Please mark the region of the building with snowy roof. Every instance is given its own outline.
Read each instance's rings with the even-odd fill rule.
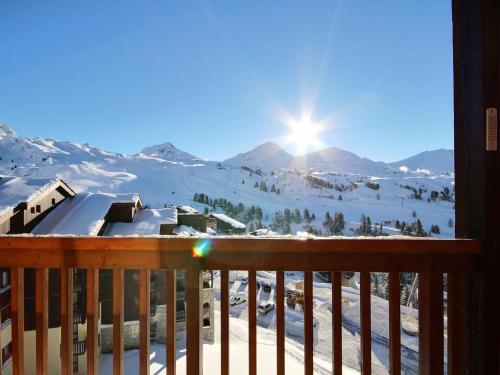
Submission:
[[[210,218],[215,219],[215,225],[214,230],[227,234],[246,234],[246,225],[224,214],[220,213],[213,213],[209,215]]]
[[[0,176],[0,234],[12,234],[29,233],[46,215],[67,198],[71,198],[76,194],[63,180],[57,179],[52,180],[48,179],[36,179],[24,177]]]

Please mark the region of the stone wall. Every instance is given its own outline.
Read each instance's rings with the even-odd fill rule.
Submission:
[[[164,344],[166,341],[166,305],[157,305],[155,313],[151,318],[150,323],[152,327],[155,327],[155,337],[153,341]],[[202,306],[208,303],[209,309],[205,313],[209,312],[209,319],[210,325],[203,328],[204,339],[211,342],[214,342],[214,290],[210,288],[203,289]],[[140,325],[139,321],[130,321],[124,323],[123,335],[124,337],[124,349],[127,350],[139,348]],[[113,325],[101,325],[101,353],[112,353],[113,329]],[[184,320],[176,323],[176,339],[180,340],[186,328],[186,324]]]

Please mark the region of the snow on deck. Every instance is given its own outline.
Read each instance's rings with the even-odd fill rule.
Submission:
[[[84,235],[91,236],[96,236],[104,223],[104,219],[108,211],[113,203],[130,203],[135,202],[137,198],[137,194],[118,194],[96,193],[81,193],[70,199],[65,200],[51,212],[47,216],[40,224],[36,226],[32,232],[34,234]]]
[[[248,368],[248,322],[241,319],[230,317],[230,370],[230,374],[239,374],[246,373]],[[276,365],[276,332],[259,326],[257,330],[257,373],[262,374],[275,373]],[[216,324],[215,340],[213,344],[204,343],[203,348],[203,365],[205,374],[220,374],[220,324]],[[304,375],[303,352],[287,339],[285,349],[285,366],[286,374],[299,375]],[[152,343],[150,349],[150,372],[155,375],[166,374],[166,354],[165,345]],[[124,375],[135,375],[139,373],[139,350],[134,350],[124,351]],[[179,340],[177,344],[176,359],[176,369],[179,374],[186,374],[186,353],[184,340]],[[102,354],[100,360],[100,374],[113,374],[113,354]],[[315,373],[324,373],[323,367],[328,367],[331,363],[323,363],[319,358],[315,358],[315,369]],[[343,375],[359,374],[359,372],[347,366],[343,366]],[[220,312],[215,310],[215,320],[220,322]]]
[[[245,229],[246,227],[246,225],[236,220],[231,218],[224,214],[218,213],[212,213],[211,215],[216,218],[234,227],[235,228],[241,229]]]
[[[0,215],[16,207],[20,203],[32,200],[55,184],[59,183],[59,180],[44,179],[35,179],[22,177],[0,176]]]
[[[172,207],[167,208],[159,209],[143,209],[138,211],[135,215],[132,223],[123,223],[119,222],[110,224],[103,234],[106,236],[120,236],[143,235],[160,234],[160,226],[163,224],[177,224],[177,213],[176,209]]]

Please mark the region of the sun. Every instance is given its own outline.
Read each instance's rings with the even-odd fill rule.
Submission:
[[[287,138],[287,142],[291,144],[295,144],[297,148],[297,152],[301,154],[305,153],[308,149],[317,149],[321,146],[321,142],[318,136],[322,129],[319,123],[315,123],[309,118],[304,116],[299,120],[288,121],[287,125],[291,131]]]

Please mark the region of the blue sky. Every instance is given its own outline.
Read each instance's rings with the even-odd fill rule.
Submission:
[[[324,144],[343,148],[375,160],[394,161],[428,149],[453,147],[453,114],[451,6],[449,1],[422,0],[265,1],[84,1],[0,1],[0,121],[8,124],[20,135],[41,136],[90,144],[114,151],[134,153],[149,145],[169,141],[188,152],[219,161],[269,140],[282,144],[289,130],[279,121],[278,110],[285,110],[293,117],[299,118],[304,108],[313,108],[313,120],[329,120],[330,127],[319,136]],[[286,148],[293,153],[295,149],[292,144]]]

